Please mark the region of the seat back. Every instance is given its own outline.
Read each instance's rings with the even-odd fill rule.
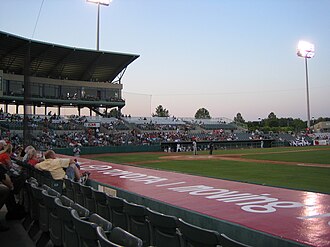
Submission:
[[[49,191],[45,190],[42,190],[42,193],[43,201],[49,212],[50,213],[54,211],[55,211],[56,205],[54,201],[55,199],[56,198],[60,196],[60,194],[55,191],[51,189]]]
[[[53,244],[59,246],[57,245],[62,245],[62,230],[61,221],[58,215],[57,215],[55,199],[59,196],[60,196],[59,193],[52,189],[48,190],[50,191],[43,190],[42,193],[44,203],[48,210],[49,214],[49,236],[52,241]]]
[[[184,220],[180,219],[178,221],[179,229],[181,233],[183,238],[184,244],[187,247],[199,246],[200,247],[215,247],[219,245],[220,245],[220,235],[218,232],[199,227],[186,222]]]
[[[121,246],[130,247],[136,247],[147,246],[149,245],[145,245],[142,240],[138,237],[130,233],[119,227],[114,227],[116,228],[113,228],[110,234],[109,239],[112,242],[117,244]]]
[[[96,231],[97,224],[90,222],[86,219],[81,219],[78,213],[75,209],[71,209],[71,215],[73,223],[75,230],[78,235],[79,239],[79,243],[78,241],[79,246],[85,246],[94,247],[92,246],[98,247],[98,240],[97,236]]]
[[[89,217],[89,221],[94,223],[97,224],[97,225],[102,227],[104,231],[109,232],[112,230],[112,223],[109,221],[105,219],[99,215],[94,213],[95,214],[93,214]]]
[[[103,192],[95,190],[92,190],[93,194],[93,197],[95,201],[95,205],[96,209],[95,212],[104,218],[111,221],[109,214],[109,210],[107,204],[107,195]]]
[[[74,228],[71,213],[71,209],[75,209],[80,217],[84,218],[88,217],[89,213],[89,211],[80,205],[78,204],[71,204],[71,200],[64,196],[59,197],[61,198],[55,198],[56,208],[57,215],[58,215],[61,222],[62,228],[62,245],[65,247],[78,247],[77,243],[79,243],[79,238]],[[65,206],[62,202],[63,199],[63,202],[69,204],[69,205]]]
[[[221,234],[220,237],[220,242],[221,246],[226,247],[249,247],[251,246],[242,243],[238,241],[231,238],[224,234]]]
[[[81,187],[81,191],[83,195],[84,201],[84,206],[92,212],[96,212],[95,201],[93,197],[93,191],[92,187],[84,185],[80,185]]]
[[[61,202],[63,205],[69,207],[67,206],[71,207],[74,203],[74,201],[66,196],[62,195],[59,197]]]
[[[84,202],[83,195],[81,191],[81,187],[80,183],[72,181],[71,181],[74,194],[74,201],[79,204],[83,206],[84,206]]]
[[[65,187],[65,195],[72,200],[74,200],[74,193],[72,185],[72,181],[69,179],[66,178],[62,181],[64,181]]]
[[[23,198],[24,204],[24,208],[26,212],[28,212],[31,219],[35,219],[36,218],[38,213],[37,208],[37,201],[34,201],[33,198],[32,192],[31,185],[34,184],[38,187],[38,183],[36,179],[32,177],[25,181],[23,192],[23,194],[24,200]]]
[[[178,219],[174,216],[166,215],[152,210],[147,207],[148,222],[149,220],[151,231],[151,245],[161,247],[165,247],[169,246],[178,247],[182,246],[183,241],[181,235],[178,230]]]
[[[119,227],[126,230],[128,229],[127,219],[126,215],[124,211],[124,204],[125,200],[121,198],[117,197],[107,196],[107,203],[110,215],[110,220],[114,226]]]
[[[102,227],[98,226],[96,230],[97,231],[97,235],[100,246],[101,247],[122,247],[122,245],[118,245],[110,241],[107,236],[105,232]]]
[[[145,206],[127,202],[125,202],[124,205],[124,212],[126,213],[128,221],[128,231],[134,235],[142,239],[144,246],[149,246],[150,244],[150,229],[149,224],[147,218],[147,213],[146,208]]]
[[[76,203],[71,206],[71,207],[76,210],[79,215],[79,217],[84,218],[85,218],[89,217],[90,213],[88,209],[84,207],[77,203]]]
[[[59,192],[52,188],[47,185],[42,185],[42,188],[46,190],[48,194],[52,196],[59,197],[61,194]]]
[[[62,193],[63,187],[63,181],[62,179],[58,180],[53,179],[53,178],[50,172],[48,171],[43,171],[42,173],[42,177],[43,183],[47,185],[51,188],[55,190],[60,193]]]
[[[37,187],[36,184],[32,184],[31,186],[33,198],[34,201],[35,199],[35,205],[37,205],[38,209],[38,217],[37,215],[39,222],[39,228],[44,232],[48,232],[48,228],[49,222],[48,215],[49,213],[46,206],[45,205],[43,200],[42,191],[45,190],[41,187]]]

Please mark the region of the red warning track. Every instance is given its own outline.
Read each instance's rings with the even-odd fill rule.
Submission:
[[[87,170],[91,172],[91,179],[166,203],[212,217],[244,226],[262,232],[310,246],[325,247],[330,245],[330,195],[325,194],[292,190],[209,178],[176,173],[108,163],[80,158],[82,170]]]

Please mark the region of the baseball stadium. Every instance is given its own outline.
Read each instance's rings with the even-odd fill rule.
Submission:
[[[306,246],[325,247],[330,246],[330,133],[328,121],[316,123],[307,131],[292,132],[250,131],[248,126],[228,118],[204,119],[150,116],[133,117],[121,114],[127,103],[123,96],[123,86],[126,70],[138,59],[139,55],[76,48],[37,41],[0,31],[0,105],[1,155],[10,157],[10,163],[1,165],[7,169],[1,177],[1,246],[129,246],[199,247],[218,246],[291,247]],[[54,168],[41,166],[49,159],[69,162],[61,167],[62,177],[54,177]],[[73,167],[79,174],[71,179],[69,171]],[[70,109],[77,114],[63,115],[63,109]],[[12,181],[13,188],[6,190],[8,176]],[[38,160],[36,164],[29,164],[29,158]],[[47,158],[51,150],[57,157]],[[11,207],[10,199],[14,200],[15,212]]]

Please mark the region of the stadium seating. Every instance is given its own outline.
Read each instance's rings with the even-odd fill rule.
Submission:
[[[92,187],[84,185],[81,184],[80,186],[84,201],[84,206],[91,212],[96,212],[95,200],[94,199],[93,195],[93,191]]]
[[[117,247],[121,246],[130,247],[142,247],[143,245],[143,241],[137,237],[133,235],[119,227],[117,227],[113,228],[108,237],[102,227],[97,227],[97,229],[96,229],[99,242],[101,247]]]
[[[88,210],[76,203],[69,206],[62,203],[61,197],[59,198],[55,198],[56,208],[56,210],[61,221],[62,229],[62,245],[65,247],[78,247],[79,245],[79,238],[74,228],[71,215],[71,209],[75,209],[80,217],[84,218],[88,217],[90,213]],[[63,201],[67,203],[67,200]]]
[[[150,232],[149,223],[147,219],[147,211],[145,206],[127,202],[125,200],[124,205],[124,212],[126,213],[128,221],[128,232],[129,232],[143,240],[143,245],[145,246],[149,246],[150,244]]]
[[[81,189],[81,184],[77,182],[71,181],[74,194],[74,201],[80,205],[84,206],[84,199]]]
[[[218,232],[199,227],[189,223],[179,218],[178,222],[179,228],[179,229],[182,234],[184,245],[186,247],[191,247],[195,246],[204,247],[216,247],[220,245],[220,235]]]
[[[97,226],[101,226],[105,232],[110,232],[112,228],[112,224],[108,221],[104,219],[96,214],[92,214],[92,215],[85,219],[81,219],[78,213],[75,209],[72,209],[71,212],[72,219],[76,233],[78,234],[79,240],[79,246],[87,246],[94,247],[92,246],[98,247],[98,239],[96,230]]]
[[[147,208],[147,212],[148,220],[150,224],[151,232],[151,245],[161,247],[165,247],[169,246],[174,247],[179,247],[183,245],[182,238],[181,234],[178,229],[178,219],[174,216],[166,215]]]
[[[126,200],[123,199],[118,197],[107,196],[107,204],[109,209],[111,222],[112,222],[114,226],[119,227],[120,227],[125,230],[129,229],[128,228],[128,226],[126,214],[124,211],[124,205],[126,201]]]
[[[107,195],[103,192],[95,190],[93,190],[93,197],[95,201],[95,208],[96,208],[95,212],[101,216],[106,219],[108,219],[113,223],[111,220],[111,219],[108,206],[107,203]]]
[[[34,219],[38,216],[34,216],[38,213],[36,210],[37,207],[33,205],[32,191],[31,186],[32,183],[38,186],[38,183],[36,179],[32,177],[30,177],[25,181],[23,189],[23,203],[25,212],[27,212],[27,214],[22,223],[25,230],[28,231],[33,223]]]
[[[74,200],[74,193],[72,185],[72,180],[66,178],[64,179],[65,189],[65,195],[72,200]]]
[[[36,213],[34,216],[34,222],[29,231],[30,236],[36,243],[41,236],[43,230],[48,229],[48,217],[44,217],[47,213],[45,205],[43,203],[42,192],[43,188],[39,187],[35,184],[31,184],[31,192],[33,203],[33,207],[37,208],[36,209]]]
[[[48,231],[47,229],[43,230],[43,234],[44,238],[39,240],[40,244],[40,246],[44,246],[51,238],[50,237],[51,232],[61,231],[61,227],[59,218],[56,213],[55,208],[56,210],[55,198],[60,196],[60,194],[56,191],[50,188],[46,190],[42,190],[42,195],[44,204],[47,210],[46,210],[48,218]],[[53,237],[52,241],[53,243],[57,241]]]
[[[226,247],[249,247],[251,246],[242,243],[238,241],[231,238],[224,234],[221,234],[220,236],[220,240],[221,246]]]

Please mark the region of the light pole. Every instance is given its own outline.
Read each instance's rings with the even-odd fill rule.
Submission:
[[[112,0],[85,0],[88,2],[96,3],[97,5],[97,26],[96,43],[96,48],[98,52],[99,50],[99,27],[100,11],[100,5],[102,5],[109,6],[109,5]]]
[[[309,130],[310,128],[310,112],[309,93],[308,76],[308,72],[307,59],[310,58],[314,57],[315,53],[315,51],[314,44],[304,41],[299,41],[297,48],[297,54],[299,57],[303,57],[305,61],[305,71],[306,87],[307,105],[307,126]]]

